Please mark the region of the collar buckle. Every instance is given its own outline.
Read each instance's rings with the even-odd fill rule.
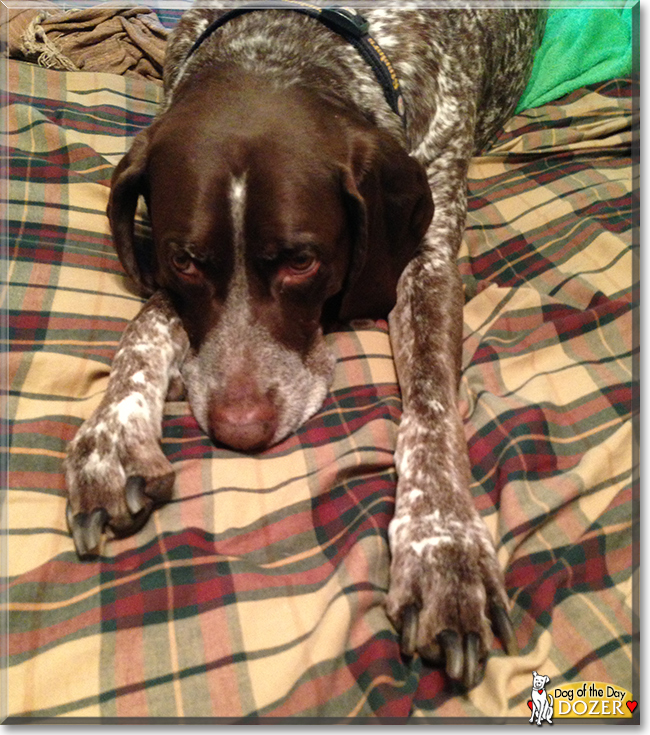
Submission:
[[[360,38],[368,34],[369,24],[365,17],[353,9],[349,8],[323,8],[320,14],[323,21],[327,21],[338,28],[342,32],[350,35],[356,38]]]

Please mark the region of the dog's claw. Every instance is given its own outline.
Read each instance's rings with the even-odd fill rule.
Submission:
[[[140,476],[132,476],[127,479],[125,490],[125,501],[130,513],[135,516],[150,504],[147,500],[144,490],[145,484],[144,478]]]
[[[498,636],[502,642],[508,655],[513,656],[517,656],[519,651],[517,641],[513,626],[508,613],[505,608],[500,605],[493,605],[491,612],[491,616]]]
[[[78,514],[73,521],[70,530],[77,554],[81,558],[87,557],[87,554],[83,531],[80,523],[81,519],[85,514]]]
[[[91,553],[97,553],[101,540],[102,534],[109,518],[107,511],[102,508],[96,508],[90,515],[86,526],[84,530],[84,539],[87,550]]]
[[[463,683],[466,688],[470,689],[477,685],[482,677],[482,669],[480,659],[480,638],[478,634],[471,632],[465,636],[464,667]]]
[[[438,634],[438,639],[445,655],[446,669],[447,675],[453,680],[459,681],[463,674],[463,654],[462,641],[458,633],[452,630],[445,630]]]
[[[401,637],[400,642],[401,651],[407,656],[411,656],[415,653],[417,645],[418,623],[418,611],[414,606],[409,606],[404,611],[402,621]]]
[[[89,514],[85,513],[73,514],[69,503],[66,510],[66,516],[70,532],[71,532],[77,553],[80,558],[98,556],[103,531],[108,521],[108,514],[104,508],[97,508]]]

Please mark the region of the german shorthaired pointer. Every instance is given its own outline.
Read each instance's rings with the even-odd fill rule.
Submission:
[[[279,442],[319,410],[331,382],[334,361],[323,340],[323,328],[345,319],[387,316],[404,405],[395,456],[398,480],[395,514],[388,530],[393,563],[385,608],[400,633],[403,652],[444,663],[448,676],[470,688],[478,682],[492,642],[491,624],[509,652],[517,650],[503,580],[491,537],[471,500],[466,442],[457,406],[461,346],[463,294],[456,261],[466,214],[466,174],[471,155],[485,146],[512,112],[525,85],[545,20],[541,11],[496,9],[402,9],[380,5],[364,13],[369,29],[353,9],[329,10],[295,0],[286,0],[277,8],[223,14],[233,3],[203,2],[186,13],[170,39],[164,74],[166,101],[154,123],[138,135],[113,175],[109,214],[115,244],[126,273],[151,297],[123,335],[104,400],[71,443],[66,461],[69,525],[79,556],[96,556],[103,530],[125,536],[141,527],[155,506],[170,499],[175,475],[159,445],[164,402],[170,388],[184,384],[196,421],[214,441],[242,451],[255,451]],[[134,238],[134,214],[141,195],[149,208],[153,246]]]

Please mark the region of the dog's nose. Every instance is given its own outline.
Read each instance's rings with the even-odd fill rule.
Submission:
[[[240,379],[229,384],[223,392],[213,396],[209,408],[209,428],[215,442],[224,444],[234,449],[247,452],[261,450],[270,444],[276,432],[278,421],[278,411],[273,399],[273,392],[262,393],[252,381],[245,379]]]

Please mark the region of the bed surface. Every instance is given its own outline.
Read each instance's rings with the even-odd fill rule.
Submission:
[[[162,446],[178,472],[174,498],[132,538],[108,542],[98,562],[79,562],[66,528],[64,479],[61,464],[67,442],[100,401],[120,334],[142,304],[125,279],[111,243],[105,212],[110,174],[136,132],[149,123],[162,96],[159,83],[112,74],[52,71],[11,59],[8,66],[5,308],[9,341],[5,403],[7,437],[4,556],[7,639],[7,713],[8,717],[175,718],[309,717],[328,718],[509,718],[527,721],[532,669],[550,676],[550,687],[578,681],[602,681],[632,691],[635,680],[633,607],[635,462],[633,420],[639,389],[633,374],[636,308],[632,131],[636,86],[622,78],[580,88],[558,101],[518,114],[490,150],[471,165],[468,225],[460,260],[467,296],[460,402],[473,470],[472,494],[498,545],[521,653],[513,658],[495,649],[482,684],[466,696],[449,689],[440,671],[400,656],[397,637],[383,610],[388,564],[387,529],[394,503],[393,455],[400,403],[385,321],[329,335],[338,360],[335,382],[322,410],[296,435],[255,458],[216,448],[201,433],[184,402],[167,403]]]

